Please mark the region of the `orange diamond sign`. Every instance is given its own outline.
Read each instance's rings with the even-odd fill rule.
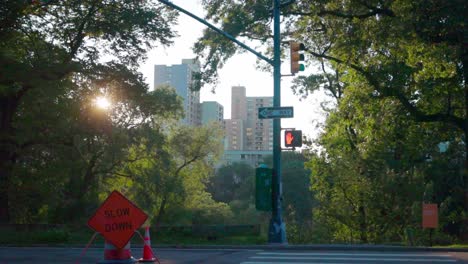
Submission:
[[[101,234],[108,241],[118,248],[123,248],[128,242],[133,235],[136,229],[137,229],[145,222],[148,217],[145,213],[120,193],[114,190],[98,209],[94,215],[88,220],[88,226]]]

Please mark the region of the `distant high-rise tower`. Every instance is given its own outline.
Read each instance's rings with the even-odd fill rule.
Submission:
[[[258,119],[258,109],[261,107],[269,107],[273,106],[273,97],[247,97],[247,107],[246,130],[246,143],[245,150],[273,150],[273,119]]]
[[[163,65],[155,65],[154,76],[154,87],[156,90],[158,86],[166,84],[175,88],[176,92],[183,100],[183,105],[185,113],[185,117],[181,122],[186,125],[197,126],[201,124],[200,95],[198,91],[193,91],[190,89],[193,81],[193,74],[199,71],[199,66],[198,62],[192,59],[183,59],[181,64],[169,66]]]
[[[273,150],[273,124],[272,119],[258,119],[258,107],[268,107],[273,106],[273,97],[246,97],[246,88],[242,86],[232,86],[231,109],[231,120],[225,120],[225,124],[227,144],[227,149],[234,150],[251,150],[255,151],[268,150]]]
[[[220,124],[222,124],[224,119],[224,108],[222,105],[217,102],[213,101],[206,101],[201,103],[201,124],[203,125],[207,124],[211,122],[216,122]]]
[[[233,86],[231,92],[231,118],[234,119],[239,119],[246,120],[247,118],[247,111],[246,88],[242,86]]]

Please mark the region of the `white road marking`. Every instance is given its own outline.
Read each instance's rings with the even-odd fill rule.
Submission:
[[[363,262],[367,261],[372,263],[385,262],[421,263],[454,263],[458,260],[451,259],[452,255],[450,254],[436,254],[426,253],[428,254],[412,253],[361,253],[357,252],[353,253],[316,252],[298,252],[294,253],[288,252],[259,252],[254,256],[250,257],[249,260],[240,264],[292,264],[339,264],[348,263],[351,261],[359,262],[359,261]]]
[[[242,262],[239,264],[292,264],[291,262],[257,262]],[[294,262],[293,264],[343,264],[341,261],[341,263],[323,262]]]
[[[257,254],[259,255],[263,255],[286,256],[378,256],[389,257],[387,256],[394,257],[451,257],[451,255],[449,254],[415,254],[411,253],[405,254],[392,254],[386,253],[382,254],[378,253],[327,253],[297,253],[275,252],[261,252]]]
[[[448,259],[434,259],[429,256],[425,258],[375,258],[367,257],[369,258],[357,257],[359,258],[351,257],[348,258],[344,257],[296,257],[292,256],[288,257],[278,256],[253,256],[252,259],[262,259],[285,260],[338,260],[342,261],[346,260],[351,261],[383,261],[406,262],[442,262],[451,263],[456,262],[456,260]]]

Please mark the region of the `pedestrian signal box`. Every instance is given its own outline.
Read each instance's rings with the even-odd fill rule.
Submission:
[[[300,130],[286,130],[284,135],[285,147],[302,147],[302,131]]]
[[[260,211],[272,211],[272,177],[273,169],[269,168],[262,164],[260,167],[256,168],[255,201],[256,209]]]

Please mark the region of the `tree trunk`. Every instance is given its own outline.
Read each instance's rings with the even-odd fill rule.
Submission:
[[[167,195],[164,195],[159,209],[158,212],[158,216],[157,214],[155,226],[156,230],[159,230],[161,221],[164,214],[165,208],[167,201]]]
[[[464,43],[462,49],[463,50],[462,57],[462,67],[464,83],[465,101],[465,118],[463,130],[464,130],[465,159],[464,166],[462,174],[464,186],[463,185],[464,203],[464,212],[466,216],[468,213],[468,82],[468,47],[466,43]],[[465,217],[461,232],[461,237],[464,242],[468,241],[468,217]]]
[[[464,133],[465,139],[465,162],[462,174],[464,184],[463,188],[464,200],[464,209],[465,215],[468,215],[468,118],[467,116],[465,123],[465,129]],[[465,217],[461,232],[463,241],[468,241],[468,217]],[[466,107],[468,107],[468,91],[467,86],[465,83],[466,101]]]
[[[364,206],[360,205],[358,210],[359,214],[360,222],[360,239],[362,243],[368,243],[367,231],[366,216]]]
[[[6,152],[8,151],[1,150],[0,153],[0,210],[0,223],[10,223],[9,204],[9,196],[10,180],[11,166],[9,158],[10,154]]]
[[[16,148],[15,133],[12,124],[14,115],[17,109],[19,99],[12,96],[0,97],[0,168],[0,223],[6,223],[10,222],[11,218],[9,211],[10,206],[9,193],[12,169],[16,159],[16,154],[15,156]]]

